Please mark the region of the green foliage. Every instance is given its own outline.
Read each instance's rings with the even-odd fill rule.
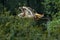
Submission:
[[[60,38],[60,19],[56,20],[54,20],[50,22],[49,23],[47,27],[48,35],[49,35],[51,36],[47,36],[53,40],[58,39],[56,40],[60,40],[59,36]]]
[[[0,19],[0,39],[3,40],[38,40],[43,39],[41,37],[43,37],[41,34],[42,34],[41,29],[37,27],[33,26],[34,22],[34,20],[32,19],[22,18],[24,19],[12,16],[1,16]],[[41,36],[40,38],[40,36],[41,35]]]
[[[56,20],[54,20],[49,23],[48,26],[50,30],[51,31],[55,32],[56,31],[57,33],[57,30],[60,30],[60,19]]]
[[[60,40],[60,0],[1,0],[0,3],[0,40]],[[52,17],[52,21],[45,22],[47,21],[43,19],[44,20],[35,21],[35,20],[31,18],[32,19],[26,18],[21,18],[17,17],[17,14],[21,12],[19,11],[18,7],[20,6],[28,6],[34,9],[39,13],[44,13],[45,16],[44,16],[46,19],[45,15],[46,16],[49,18],[50,17]],[[47,27],[47,30],[43,31],[42,32],[43,28]],[[12,16],[15,14],[16,14],[16,16]],[[4,1],[4,6],[3,4]],[[52,16],[49,16],[50,15]]]
[[[57,20],[60,19],[60,11],[54,15],[53,16],[53,20]]]

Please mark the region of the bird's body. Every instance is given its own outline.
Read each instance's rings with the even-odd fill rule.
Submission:
[[[37,19],[41,18],[45,15],[41,14],[36,13],[38,12],[35,13],[34,11],[30,10],[31,8],[23,6],[24,7],[20,8],[22,12],[23,13],[18,14],[19,17],[31,18],[35,17],[33,18]]]

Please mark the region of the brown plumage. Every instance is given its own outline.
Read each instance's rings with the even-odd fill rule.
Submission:
[[[37,20],[41,19],[44,15],[45,14],[39,14],[29,7],[28,7],[22,6],[24,7],[18,7],[21,9],[22,13],[17,16],[22,17],[31,18],[35,18],[33,19]]]
[[[36,13],[34,17],[35,20],[37,20],[41,19],[44,15],[45,14],[40,14]]]

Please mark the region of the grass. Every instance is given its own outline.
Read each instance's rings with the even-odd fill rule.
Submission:
[[[48,31],[47,30],[44,32],[44,31],[42,31],[42,26],[38,26],[38,25],[36,25],[36,21],[34,21],[32,18],[20,18],[16,16],[15,18],[14,16],[2,16],[0,17],[0,40],[50,40],[50,39],[48,39]],[[56,38],[56,35],[55,35],[56,33],[53,33],[54,35],[51,35],[51,37],[50,36],[51,40],[54,40]],[[53,36],[55,35],[55,38]],[[59,34],[57,33],[57,34]],[[52,24],[51,24],[52,25]],[[51,38],[52,37],[52,38]],[[58,40],[59,40],[59,39]]]

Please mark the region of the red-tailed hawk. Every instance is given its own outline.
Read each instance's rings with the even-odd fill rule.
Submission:
[[[20,10],[21,8],[22,13],[18,14],[19,17],[31,18],[33,18],[37,20],[43,17],[45,15],[43,14],[38,14],[36,11],[35,13],[33,9],[29,7],[23,6],[24,7],[19,7]]]

